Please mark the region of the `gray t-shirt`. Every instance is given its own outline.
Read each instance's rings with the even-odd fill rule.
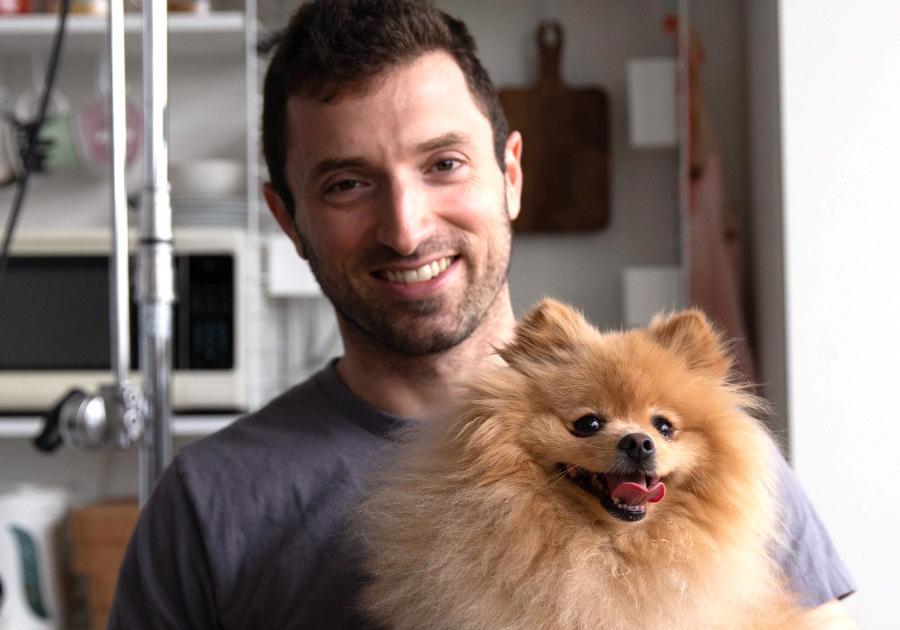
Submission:
[[[159,483],[141,515],[122,567],[108,627],[112,630],[137,630],[147,628],[196,629],[314,629],[371,628],[353,607],[362,580],[353,546],[346,542],[347,515],[375,464],[379,451],[390,446],[389,434],[405,422],[400,418],[384,414],[357,398],[339,379],[333,363],[306,382],[291,389],[259,411],[181,450]],[[851,593],[854,587],[823,528],[786,463],[781,471],[791,544],[780,560],[796,588],[812,606]]]

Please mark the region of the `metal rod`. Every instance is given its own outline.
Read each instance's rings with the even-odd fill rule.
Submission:
[[[257,27],[257,0],[246,0],[244,8],[245,84],[246,130],[256,130],[261,113],[259,104],[260,82],[257,46],[258,42]],[[246,245],[248,253],[260,251],[260,218],[259,207],[260,193],[260,165],[261,155],[258,134],[251,132],[246,134],[246,147],[247,185]],[[242,274],[255,288],[252,296],[249,300],[251,316],[242,319],[237,335],[259,340],[264,323],[257,312],[262,300],[261,260],[259,256],[246,256],[241,262]],[[248,390],[248,403],[252,409],[263,403],[261,381],[264,370],[261,353],[248,351],[250,344],[237,344],[242,349],[240,359],[247,366],[251,381]]]
[[[245,26],[244,30],[245,44],[245,85],[246,129],[256,130],[261,114],[259,105],[260,83],[257,47],[258,42],[257,7],[257,0],[245,0],[244,13]],[[245,156],[247,165],[246,179],[247,193],[247,232],[252,236],[258,235],[260,230],[259,212],[260,188],[260,169],[259,165],[261,157],[258,134],[251,132],[246,134],[246,152]]]
[[[110,153],[112,236],[112,259],[110,265],[110,321],[111,363],[116,382],[120,387],[127,382],[130,365],[130,339],[128,265],[129,261],[126,174],[125,170],[127,133],[125,100],[126,90],[123,0],[112,0],[108,12],[108,29],[109,111],[111,131],[110,144]]]
[[[146,1],[142,3],[143,21],[143,96],[145,127],[145,176],[140,238],[139,279],[141,334],[141,368],[147,405],[147,423],[140,449],[139,498],[142,505],[148,499],[153,488],[172,456],[171,415],[171,383],[174,286],[172,223],[168,176],[167,113],[167,2]]]

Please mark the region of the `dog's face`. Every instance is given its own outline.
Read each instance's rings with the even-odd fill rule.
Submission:
[[[731,431],[736,409],[746,400],[725,381],[731,363],[722,349],[720,339],[700,312],[688,311],[655,321],[648,329],[602,335],[572,309],[546,299],[519,324],[514,340],[499,352],[508,364],[505,377],[494,380],[496,413],[481,413],[487,424],[482,432],[494,441],[495,461],[526,460],[546,477],[548,492],[597,518],[625,525],[639,521],[671,505],[715,500],[716,489],[709,471],[729,466],[730,454],[739,448],[741,430]]]

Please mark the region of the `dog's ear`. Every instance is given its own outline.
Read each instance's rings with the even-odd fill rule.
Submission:
[[[688,368],[707,372],[718,378],[725,378],[732,366],[732,359],[725,347],[721,336],[702,312],[697,309],[689,309],[666,316],[656,316],[650,325],[649,332],[659,344],[667,348],[684,359]]]
[[[583,339],[589,326],[581,314],[572,308],[552,299],[545,298],[536,305],[519,323],[516,327],[513,340],[497,352],[512,367],[520,370],[530,363],[560,362],[576,348],[579,340]]]

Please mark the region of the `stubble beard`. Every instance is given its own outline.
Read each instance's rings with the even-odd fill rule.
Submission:
[[[423,258],[433,251],[446,251],[448,245],[458,252],[469,279],[461,294],[459,305],[451,304],[445,295],[415,300],[376,301],[356,292],[351,284],[326,263],[313,245],[300,233],[300,240],[311,269],[323,292],[343,319],[365,337],[397,353],[414,356],[437,354],[451,349],[469,338],[484,320],[505,285],[510,265],[511,227],[504,199],[500,209],[506,221],[499,232],[491,235],[484,267],[478,277],[471,276],[479,271],[472,267],[471,251],[463,239],[424,242],[410,258]],[[374,263],[385,264],[406,259],[385,246],[361,254],[362,267],[372,269]]]

